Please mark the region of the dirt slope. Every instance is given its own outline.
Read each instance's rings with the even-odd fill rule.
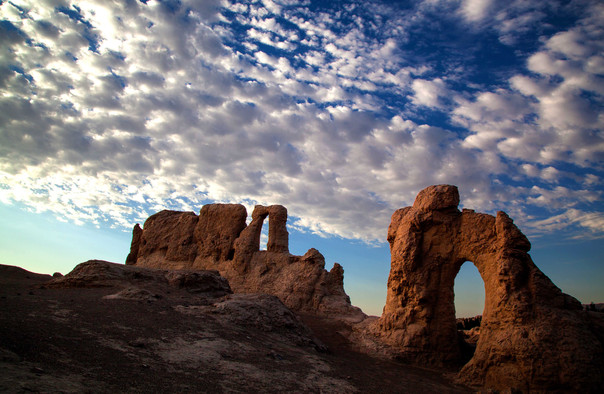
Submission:
[[[0,392],[26,392],[212,392],[331,392],[335,393],[374,392],[390,393],[401,392],[468,392],[465,388],[451,384],[439,372],[406,366],[393,361],[381,360],[355,352],[341,333],[348,329],[344,323],[306,315],[303,320],[289,311],[275,296],[223,294],[189,286],[184,281],[170,282],[142,271],[129,273],[105,282],[101,280],[89,285],[43,287],[54,279],[50,276],[34,274],[16,267],[0,266]],[[110,265],[107,270],[120,269],[121,265]]]

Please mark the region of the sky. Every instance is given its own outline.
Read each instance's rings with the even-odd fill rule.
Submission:
[[[128,253],[132,227],[160,209],[199,211],[204,204],[216,202],[243,203],[250,213],[255,204],[287,206],[289,214],[290,250],[297,255],[314,246],[325,255],[328,269],[337,261],[345,268],[345,287],[353,303],[378,316],[384,304],[390,261],[386,232],[393,211],[412,204],[418,191],[431,184],[454,184],[460,188],[461,206],[492,214],[503,209],[531,240],[533,261],[563,290],[585,303],[604,301],[604,3],[596,0],[547,1],[535,0],[312,1],[275,0],[125,1],[0,0],[0,262],[44,273],[67,272],[78,263],[95,257],[122,263]],[[474,266],[467,262],[455,282],[457,315],[473,316],[482,312],[484,286]]]

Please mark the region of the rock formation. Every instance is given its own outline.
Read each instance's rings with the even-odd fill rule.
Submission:
[[[399,348],[402,358],[426,364],[454,364],[461,359],[455,320],[454,293],[454,280],[463,262],[470,261],[475,264],[485,284],[485,304],[477,347],[473,357],[459,372],[459,379],[463,382],[492,389],[516,389],[524,391],[601,391],[604,387],[604,354],[602,342],[595,334],[588,317],[577,300],[563,293],[534,264],[529,255],[530,243],[504,212],[498,212],[496,217],[466,209],[458,211],[459,195],[456,186],[440,185],[426,188],[419,193],[413,205],[394,212],[388,231],[391,254],[391,269],[388,281],[387,302],[377,328],[384,341]]]
[[[310,249],[303,257],[289,254],[288,233],[286,228],[287,210],[281,205],[256,206],[252,214],[252,221],[246,226],[247,213],[244,206],[236,204],[209,204],[202,207],[199,217],[192,212],[162,211],[149,217],[142,228],[137,224],[134,228],[131,249],[126,261],[127,265],[176,270],[190,269],[199,270],[218,270],[227,280],[235,293],[264,293],[277,296],[285,305],[296,311],[324,314],[338,315],[353,319],[362,319],[365,315],[357,308],[352,306],[343,288],[343,269],[337,262],[330,272],[326,271],[324,257],[315,249]],[[269,222],[267,251],[260,251],[260,240],[263,222],[268,216]]]

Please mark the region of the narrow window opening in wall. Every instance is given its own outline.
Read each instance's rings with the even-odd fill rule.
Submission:
[[[269,223],[269,217],[266,217],[264,221],[262,227],[262,229],[260,239],[260,246],[259,250],[263,251],[267,250],[268,236],[268,230],[269,226],[268,221]]]

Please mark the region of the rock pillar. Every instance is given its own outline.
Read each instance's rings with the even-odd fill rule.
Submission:
[[[281,253],[289,253],[288,240],[289,235],[286,227],[287,219],[287,210],[284,206],[278,205],[273,205],[269,207],[269,230],[267,247],[267,251]]]

